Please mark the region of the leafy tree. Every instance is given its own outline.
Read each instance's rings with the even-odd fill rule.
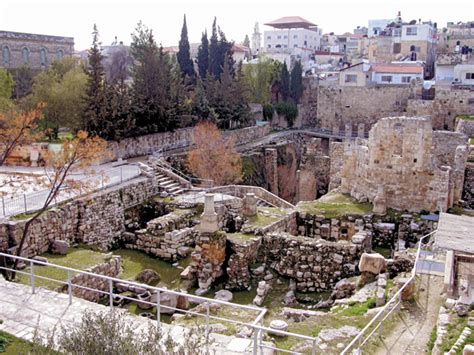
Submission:
[[[26,96],[31,93],[32,86],[33,82],[33,74],[30,68],[26,66],[24,66],[17,69],[11,71],[15,85],[13,93],[13,99],[20,99]]]
[[[36,140],[39,136],[34,132],[38,126],[38,123],[42,116],[43,103],[39,103],[36,108],[26,112],[18,111],[10,111],[7,113],[0,113],[0,166],[2,166],[17,146],[28,144]]]
[[[294,66],[291,72],[290,89],[290,96],[292,100],[295,104],[298,104],[301,97],[303,93],[303,87],[302,70],[302,66],[300,61],[297,61]]]
[[[230,184],[240,182],[242,175],[242,164],[240,156],[235,149],[233,139],[222,137],[220,132],[216,125],[210,122],[203,121],[196,126],[193,136],[194,149],[188,153],[188,164],[191,171],[194,175],[200,178],[209,179],[213,180],[215,184],[220,185]]]
[[[183,78],[186,76],[193,78],[195,73],[194,70],[194,65],[192,60],[190,56],[190,47],[188,38],[188,34],[186,22],[186,17],[184,14],[183,27],[182,25],[181,37],[179,43],[179,50],[177,54],[177,58],[181,71]]]
[[[198,64],[199,74],[202,79],[206,78],[208,72],[209,66],[209,43],[207,35],[207,31],[206,31],[202,34],[201,43],[201,44],[198,49],[198,56],[197,54]]]
[[[286,62],[284,62],[281,68],[280,79],[280,93],[282,97],[283,101],[285,101],[289,98],[290,94],[290,75],[287,67]]]
[[[27,98],[32,103],[45,102],[44,114],[45,118],[43,124],[57,133],[59,127],[66,127],[75,131],[81,128],[83,124],[83,118],[85,107],[85,99],[88,78],[83,69],[74,58],[66,58],[59,62],[54,62],[47,71],[42,72],[35,77],[33,87],[32,94]]]
[[[284,116],[287,121],[289,127],[293,127],[294,121],[298,115],[298,109],[296,104],[292,102],[280,102],[275,105],[275,109],[278,114],[279,115]]]
[[[106,89],[105,74],[102,62],[103,58],[100,47],[98,30],[96,25],[94,23],[93,32],[93,41],[92,46],[89,51],[89,55],[88,60],[89,64],[86,72],[88,77],[85,105],[86,104],[84,128],[94,134],[99,134],[103,128],[104,121],[106,114],[106,98],[105,93]]]
[[[197,81],[193,109],[193,114],[197,116],[201,120],[207,120],[216,124],[217,120],[217,115],[213,107],[211,107],[209,101],[207,97],[206,90],[203,84],[203,82],[200,77]]]
[[[12,108],[12,104],[11,98],[13,93],[13,89],[15,84],[13,79],[10,73],[3,69],[0,69],[0,112],[7,109]]]
[[[270,90],[273,83],[278,80],[280,72],[279,62],[265,57],[261,55],[257,64],[247,64],[244,68],[244,83],[249,91],[251,102],[258,103],[263,105],[269,103],[271,99],[271,94]]]
[[[112,83],[108,84],[106,90],[107,112],[106,118],[101,133],[101,137],[110,140],[120,141],[122,139],[131,135],[131,131],[134,126],[134,121],[133,119],[131,95],[130,90],[123,80],[117,80]]]

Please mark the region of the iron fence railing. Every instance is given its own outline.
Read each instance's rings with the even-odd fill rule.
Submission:
[[[434,234],[437,231],[435,230],[419,239],[416,255],[414,266],[408,279],[395,294],[358,334],[346,347],[342,352],[341,355],[350,354],[355,354],[360,355],[364,346],[370,341],[377,332],[381,337],[383,323],[395,312],[399,310],[402,302],[402,293],[414,280],[419,268],[420,255],[423,241],[427,238]]]
[[[105,298],[110,309],[117,307],[116,301],[118,297],[130,301],[148,305],[155,308],[156,314],[156,323],[158,327],[162,327],[161,310],[171,310],[183,314],[204,318],[206,347],[210,345],[209,336],[211,329],[210,322],[211,320],[249,327],[252,331],[252,354],[263,353],[263,349],[269,349],[284,353],[299,354],[299,352],[284,349],[264,342],[264,334],[291,337],[311,343],[311,354],[316,355],[317,338],[271,328],[263,325],[264,317],[267,313],[267,309],[255,306],[243,305],[189,294],[184,292],[176,291],[144,284],[71,268],[47,262],[16,256],[0,252],[0,257],[6,261],[0,266],[0,270],[27,276],[31,287],[31,293],[35,294],[37,280],[45,280],[56,283],[64,287],[69,297],[69,304],[72,304],[75,290],[85,290],[97,293]],[[190,302],[204,304],[205,313],[201,313],[191,309],[184,309],[173,307],[168,304],[163,304],[166,295],[183,297]],[[232,316],[227,317],[211,314],[211,304],[217,304],[224,307],[230,307],[234,310],[246,311],[254,317],[251,322],[235,319],[235,312],[229,312]],[[127,296],[116,292],[116,288],[118,284],[130,286],[131,288],[145,290],[151,294],[156,294],[156,302],[135,297],[131,293]],[[51,267],[67,273],[66,281],[35,274],[36,266]],[[105,280],[106,290],[82,285],[73,282],[76,275],[86,275],[90,278]],[[16,260],[23,262],[29,267],[22,270],[14,270],[11,266]]]
[[[88,192],[95,191],[116,185],[135,178],[141,174],[140,170],[137,166],[131,165],[122,166],[100,171],[91,176],[76,177],[72,174],[69,181],[80,182],[90,187],[90,189],[86,188],[84,190]],[[19,194],[2,195],[0,199],[0,217],[7,217],[25,213],[31,213],[42,208],[50,192],[49,188],[34,192]],[[81,193],[69,187],[67,181],[51,205],[51,208],[59,203],[81,195]]]

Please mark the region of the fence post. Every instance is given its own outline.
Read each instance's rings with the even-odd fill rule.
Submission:
[[[120,166],[120,183],[124,182],[123,181],[123,177],[122,166]]]
[[[72,303],[72,284],[70,272],[68,269],[67,274],[67,281],[68,287],[69,305],[73,304]]]
[[[161,297],[160,293],[161,293],[158,289],[157,294],[157,301],[156,305],[157,311],[157,322],[158,330],[161,326],[161,304],[160,306],[161,301]]]
[[[110,308],[113,308],[113,284],[112,279],[109,279],[109,294],[110,304]]]
[[[253,355],[257,355],[258,343],[259,338],[258,335],[258,328],[254,327],[254,338],[253,343],[254,341],[253,348]]]
[[[2,204],[3,216],[6,216],[5,205],[4,197],[2,194]]]
[[[314,338],[312,342],[312,355],[316,355],[316,342],[317,338]]]
[[[32,294],[35,294],[35,281],[34,268],[34,264],[32,260],[30,262],[30,279],[32,290]]]
[[[206,353],[209,354],[209,317],[210,315],[209,302],[206,302],[206,332],[205,330],[206,337]]]
[[[27,212],[27,200],[25,192],[23,195],[24,199],[24,208],[26,214]]]

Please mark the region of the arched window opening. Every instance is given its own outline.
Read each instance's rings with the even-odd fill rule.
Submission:
[[[22,50],[22,54],[23,64],[28,64],[29,62],[29,52],[28,48],[24,47]]]
[[[2,60],[4,65],[6,65],[10,63],[10,52],[9,47],[5,46],[4,46],[2,50]]]
[[[40,64],[44,66],[48,63],[46,63],[47,59],[46,54],[46,50],[45,48],[41,48],[40,51]]]

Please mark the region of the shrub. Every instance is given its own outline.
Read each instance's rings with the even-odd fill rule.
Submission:
[[[298,109],[296,105],[296,104],[289,102],[282,102],[275,105],[275,109],[278,114],[279,115],[285,117],[289,127],[293,126],[294,121],[298,115]]]
[[[262,109],[263,111],[263,120],[266,121],[270,121],[272,118],[274,113],[274,109],[273,105],[269,104],[265,104]]]

